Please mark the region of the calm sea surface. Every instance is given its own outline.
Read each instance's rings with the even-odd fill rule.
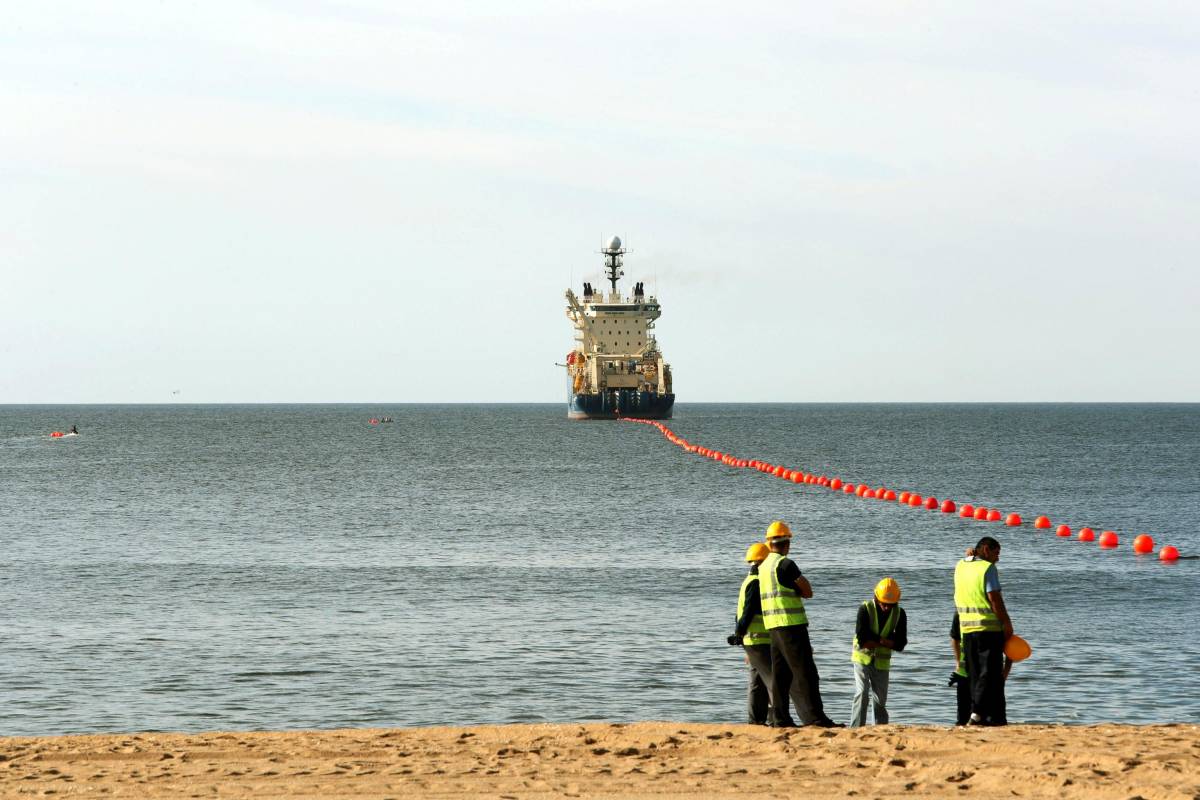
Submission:
[[[903,588],[912,644],[894,662],[890,706],[894,722],[950,723],[954,716],[949,639],[953,564],[985,532],[1002,540],[1001,579],[1017,631],[1032,642],[1035,656],[1015,667],[1008,687],[1010,719],[1024,721],[1200,722],[1200,560],[1166,565],[1128,549],[1134,534],[1144,531],[1190,555],[1200,553],[1200,405],[680,405],[670,426],[689,440],[738,455],[1002,509],[1121,534],[1121,549],[1109,552],[1027,527],[1012,529],[791,484],[682,453],[647,425],[567,421],[564,406],[0,406],[0,734],[143,730],[279,729],[589,720],[743,721],[744,675],[740,650],[727,646],[745,550],[775,517],[789,521],[796,535],[792,551],[816,590],[808,609],[827,712],[845,721],[853,687],[849,651],[855,611],[881,576],[892,574]],[[84,435],[56,442],[46,435],[73,423]],[[371,427],[367,418],[387,414],[396,423]]]

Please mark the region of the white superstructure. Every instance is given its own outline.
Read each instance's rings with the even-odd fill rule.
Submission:
[[[567,290],[567,317],[574,323],[576,347],[568,356],[567,363],[574,394],[593,395],[616,389],[630,390],[664,396],[673,393],[670,367],[663,359],[652,331],[656,321],[662,314],[656,297],[645,295],[642,282],[636,283],[631,295],[622,295],[617,289],[617,281],[624,273],[622,267],[626,251],[618,237],[613,236],[602,251],[605,261],[606,278],[610,283],[610,292],[597,292],[585,282],[583,297],[578,298],[572,290]]]

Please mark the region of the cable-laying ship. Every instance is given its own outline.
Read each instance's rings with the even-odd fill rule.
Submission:
[[[569,288],[566,293],[567,315],[576,329],[576,346],[568,355],[566,364],[569,383],[568,417],[572,419],[612,419],[623,416],[657,419],[670,419],[674,402],[671,368],[664,360],[654,337],[649,332],[661,314],[660,305],[654,296],[646,297],[642,282],[635,283],[632,295],[622,296],[617,289],[626,251],[619,237],[613,236],[603,248],[605,277],[612,287],[608,293],[596,292],[590,283],[584,283],[582,300]]]

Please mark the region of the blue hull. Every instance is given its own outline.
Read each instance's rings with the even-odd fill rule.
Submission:
[[[631,389],[617,389],[598,394],[568,394],[568,419],[614,419],[620,417],[635,417],[651,419],[670,419],[675,398],[674,394],[659,394],[648,392],[641,392]]]

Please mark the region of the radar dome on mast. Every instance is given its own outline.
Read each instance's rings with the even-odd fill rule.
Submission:
[[[613,293],[615,294],[617,280],[625,273],[621,270],[623,257],[626,251],[620,238],[614,235],[607,242],[602,252],[605,262],[605,278],[610,281]]]

